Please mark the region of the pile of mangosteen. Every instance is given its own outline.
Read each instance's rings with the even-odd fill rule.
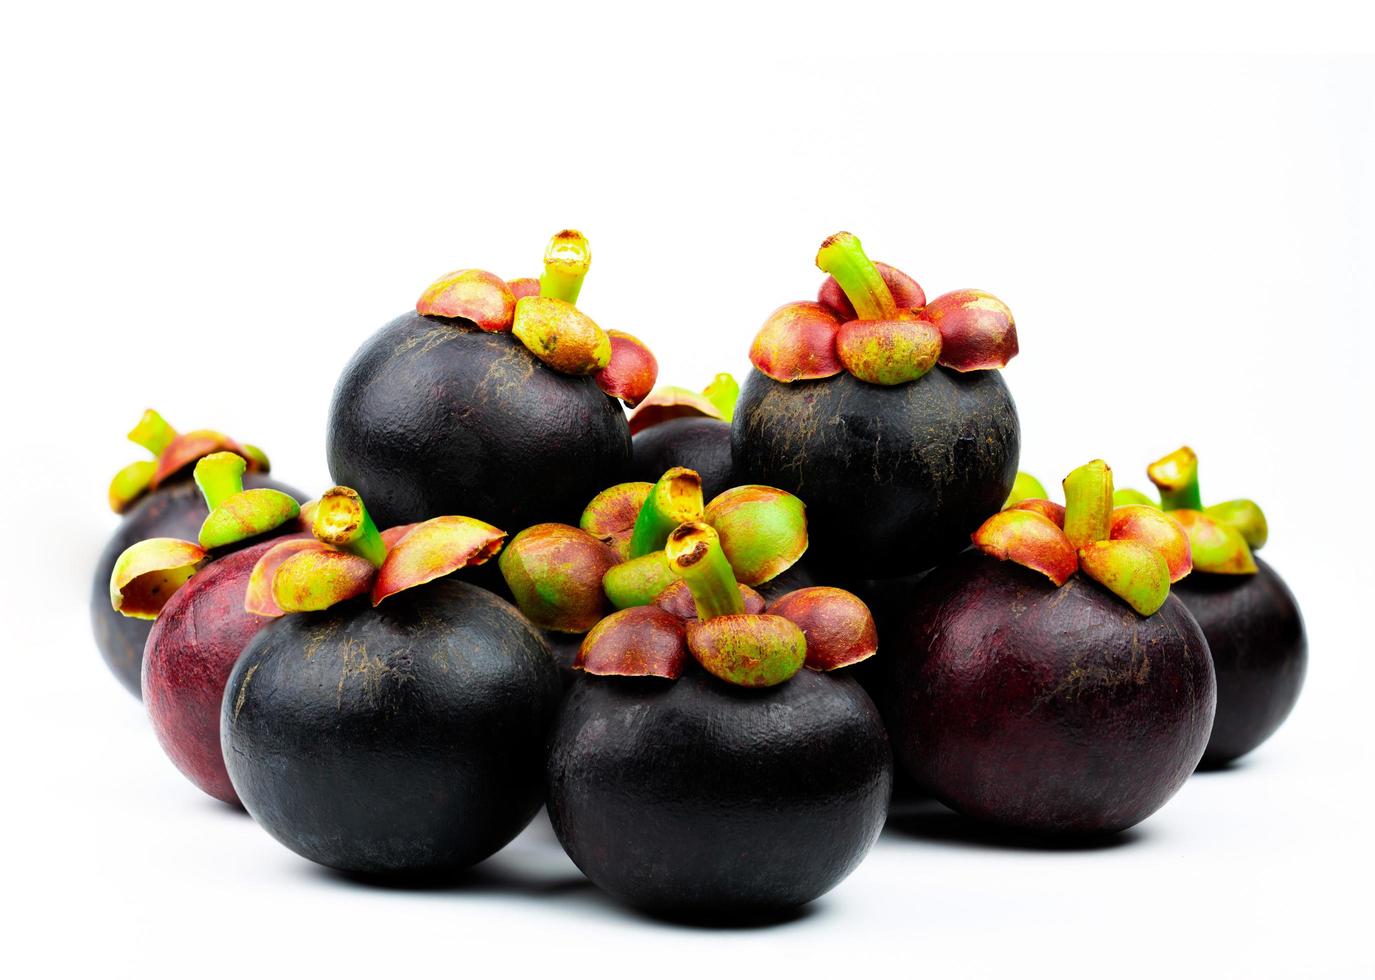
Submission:
[[[1296,703],[1307,660],[1302,617],[1285,583],[1253,555],[1269,534],[1262,510],[1248,499],[1203,506],[1194,452],[1183,447],[1147,468],[1160,497],[1114,487],[1113,470],[1097,458],[1068,474],[1061,504],[1019,467],[1019,417],[999,370],[1019,351],[1014,316],[993,294],[966,288],[932,298],[904,271],[869,259],[853,234],[827,237],[815,258],[824,277],[815,300],[784,303],[765,319],[747,350],[753,367],[742,387],[723,373],[701,389],[657,385],[658,362],[635,335],[603,328],[577,305],[592,258],[586,237],[566,230],[549,241],[540,277],[507,279],[474,267],[447,273],[356,351],[335,387],[324,448],[335,485],[314,498],[268,480],[263,451],[208,429],[179,433],[149,410],[129,436],[153,455],[118,472],[108,498],[124,521],[97,566],[92,609],[97,646],[119,680],[143,697],[157,739],[172,762],[203,792],[245,810],[276,839],[305,858],[352,875],[402,879],[460,872],[500,850],[545,807],[559,843],[589,880],[622,902],[664,916],[735,918],[784,914],[832,889],[864,859],[885,824],[895,781],[1002,835],[1070,839],[1120,833],[1168,802],[1198,766],[1224,766],[1270,737]]]

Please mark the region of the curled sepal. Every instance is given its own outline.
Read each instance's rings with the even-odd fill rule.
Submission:
[[[145,494],[151,487],[152,480],[157,470],[157,463],[153,459],[133,462],[119,470],[111,481],[108,491],[108,498],[111,509],[117,514],[122,513]]]
[[[538,296],[540,292],[540,283],[537,278],[525,277],[507,281],[507,286],[517,302],[527,296]]]
[[[724,421],[729,422],[733,420],[734,412],[740,392],[738,382],[729,372],[721,372],[704,388],[702,393],[715,407]]]
[[[516,305],[513,332],[530,352],[554,370],[571,375],[589,375],[606,368],[611,359],[612,349],[610,338],[597,324],[570,303],[557,298],[542,295],[522,298]]]
[[[622,560],[630,558],[630,542],[637,518],[653,486],[647,482],[631,482],[614,485],[598,493],[583,511],[579,521],[579,527],[611,546]]]
[[[704,520],[716,530],[723,550],[738,581],[753,586],[766,582],[785,571],[801,558],[809,545],[804,503],[797,497],[780,489],[757,485],[746,485],[724,491],[709,503],[704,512]]]
[[[831,587],[808,587],[788,593],[773,602],[768,609],[769,613],[784,617],[802,629],[806,640],[805,667],[817,671],[828,671],[852,665],[873,656],[878,650],[877,628],[871,612],[866,604],[851,592]]]
[[[1220,574],[1255,574],[1258,569],[1250,549],[1241,533],[1233,526],[1219,522],[1199,511],[1188,509],[1169,510],[1168,514],[1182,526],[1189,537],[1193,566],[1196,571]]]
[[[1066,511],[1064,506],[1055,502],[1046,499],[1028,498],[1005,509],[1012,510],[1023,510],[1035,512],[1047,518],[1059,528],[1064,529]]]
[[[1107,539],[1109,535],[1113,493],[1112,471],[1104,461],[1099,458],[1070,471],[1062,483],[1067,504],[1063,530],[1074,548],[1082,548],[1093,542]]]
[[[777,381],[785,383],[831,377],[845,369],[837,351],[837,335],[841,325],[832,314],[817,302],[795,302],[782,305],[770,315],[754,338],[749,353],[750,361],[760,372]]]
[[[1009,508],[1024,500],[1031,499],[1048,499],[1048,494],[1043,484],[1033,474],[1022,471],[1018,471],[1014,480],[1013,487],[1003,505],[1003,509]]]
[[[372,585],[371,602],[375,606],[396,593],[421,585],[464,568],[483,564],[499,552],[506,537],[505,532],[489,524],[473,518],[455,515],[445,515],[417,523],[389,549]]]
[[[605,594],[612,605],[619,609],[648,605],[654,603],[659,595],[680,579],[670,566],[664,553],[662,549],[614,565],[607,570],[602,583]]]
[[[130,618],[154,619],[169,599],[196,571],[207,556],[206,550],[195,543],[173,538],[152,538],[138,542],[121,553],[113,568],[110,581],[110,598],[113,609]]]
[[[670,533],[681,524],[702,519],[704,510],[700,475],[696,471],[683,467],[672,467],[651,487],[637,516],[629,546],[629,557],[635,558],[663,549]]]
[[[690,620],[698,618],[696,602],[690,587],[685,580],[678,579],[655,598],[654,605],[659,607],[683,620]],[[766,602],[760,594],[746,585],[739,584],[738,588],[745,613],[761,613],[765,611]]]
[[[680,676],[687,659],[687,649],[684,625],[678,618],[654,606],[639,606],[618,611],[601,620],[584,638],[574,663],[574,668],[596,676],[645,676],[675,679]]]
[[[283,559],[272,578],[272,598],[284,613],[292,613],[324,610],[342,602],[367,594],[377,573],[376,567],[366,558],[327,546],[320,549],[303,549]]]
[[[911,277],[890,265],[875,261],[874,265],[889,290],[898,309],[919,310],[927,303],[923,288]],[[856,319],[857,315],[853,306],[840,285],[833,276],[828,276],[818,291],[818,301],[835,315],[840,322]]]
[[[282,564],[294,555],[304,551],[319,551],[328,550],[330,546],[314,538],[297,537],[283,540],[275,544],[260,556],[250,574],[245,596],[244,609],[251,614],[268,617],[280,617],[286,613],[276,601],[273,590],[275,577]]]
[[[298,517],[300,510],[298,503],[287,494],[268,488],[244,490],[242,480],[246,467],[245,460],[231,452],[217,452],[198,460],[194,472],[194,479],[210,510],[199,531],[199,542],[203,548],[212,549],[243,541],[271,531]]]
[[[694,658],[710,673],[722,680],[742,687],[757,688],[769,687],[788,681],[803,665],[806,658],[807,642],[801,628],[786,618],[777,615],[740,613],[690,621],[686,625],[688,647]]]
[[[1162,509],[1158,501],[1138,490],[1130,488],[1114,489],[1113,496],[1114,507],[1120,507],[1134,505],[1148,506],[1158,510]]]
[[[619,559],[609,546],[583,530],[562,524],[546,523],[532,526],[518,533],[505,548],[498,559],[498,566],[522,613],[537,627],[563,632],[585,633],[603,616],[607,604],[602,585],[604,575]]]
[[[1198,478],[1198,461],[1196,453],[1189,446],[1183,446],[1151,463],[1147,469],[1147,476],[1160,492],[1162,505],[1165,510],[1188,509],[1201,511],[1202,507]]]
[[[1166,559],[1152,547],[1133,540],[1094,541],[1079,551],[1080,566],[1083,573],[1122,599],[1142,616],[1150,616],[1162,606],[1169,595],[1170,575]]]
[[[486,332],[504,332],[512,328],[516,299],[505,281],[491,273],[475,269],[464,269],[451,272],[441,277],[428,287],[416,303],[416,310],[420,315],[467,319]]]
[[[1002,368],[1019,352],[1015,322],[1010,309],[997,297],[979,290],[966,289],[944,294],[930,301],[922,310],[922,316],[936,325],[942,338],[940,362],[943,366],[962,372]]]
[[[911,313],[901,312],[888,320],[852,320],[841,325],[836,338],[836,351],[846,370],[858,379],[873,384],[891,386],[914,381],[925,375],[936,363],[942,348],[941,334],[931,323]]]
[[[610,363],[594,374],[594,381],[603,392],[622,401],[628,406],[633,408],[642,402],[652,390],[658,375],[658,363],[653,354],[645,344],[633,335],[617,330],[608,330],[607,334],[611,347]]]
[[[1110,540],[1134,540],[1159,552],[1166,562],[1172,584],[1188,575],[1193,566],[1189,538],[1183,527],[1171,516],[1160,510],[1147,505],[1129,505],[1113,509],[1110,520]]]
[[[1218,522],[1236,528],[1251,549],[1257,550],[1263,547],[1268,538],[1268,525],[1263,511],[1254,501],[1247,499],[1237,499],[1207,506],[1203,511],[1206,516]]]
[[[650,427],[679,417],[702,417],[725,420],[720,408],[706,395],[678,386],[665,386],[652,391],[629,417],[629,428],[632,435]]]
[[[1063,585],[1078,570],[1078,559],[1074,548],[1063,530],[1043,514],[1031,510],[1014,508],[997,513],[986,520],[971,536],[972,543],[982,552],[1000,560],[1008,560],[1046,575],[1057,587]]]

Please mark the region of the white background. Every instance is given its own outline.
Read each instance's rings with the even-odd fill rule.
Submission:
[[[53,4],[7,7],[0,28],[0,234],[6,537],[3,733],[3,959],[11,976],[763,975],[1370,976],[1371,660],[1370,455],[1375,81],[1369,34],[1337,4],[1007,6],[919,11],[905,4],[645,5],[616,9],[370,5]],[[327,484],[321,439],[331,384],[351,350],[444,270],[476,264],[508,277],[535,274],[547,235],[568,225],[590,235],[596,259],[580,305],[603,325],[638,333],[657,351],[665,381],[700,386],[722,367],[743,374],[749,338],[772,307],[815,291],[814,247],[842,227],[936,293],[970,285],[994,291],[1016,311],[1023,352],[1006,373],[1022,414],[1025,465],[1050,482],[1089,457],[1106,456],[1124,482],[1140,483],[1145,462],[1187,440],[1202,453],[1205,495],[1257,497],[1271,518],[1269,557],[1297,591],[1308,619],[1313,657],[1305,696],[1283,732],[1234,771],[1193,778],[1173,802],[1111,848],[1083,851],[1008,850],[933,815],[913,835],[889,831],[856,874],[794,921],[765,930],[707,931],[657,924],[616,907],[583,882],[541,823],[455,888],[417,893],[348,885],[286,852],[241,815],[200,796],[160,754],[138,706],[104,671],[88,634],[85,603],[92,560],[116,522],[102,505],[109,473],[139,455],[121,436],[149,403],[180,427],[217,426],[270,449],[282,478],[317,491]]]

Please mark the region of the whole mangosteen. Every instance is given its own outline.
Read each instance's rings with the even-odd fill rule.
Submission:
[[[99,555],[92,580],[89,608],[92,628],[98,650],[114,677],[136,697],[141,695],[141,673],[145,646],[152,624],[148,620],[123,616],[111,609],[109,583],[117,559],[128,547],[148,538],[194,538],[208,514],[203,497],[190,479],[191,469],[200,458],[218,451],[238,452],[247,462],[249,471],[243,480],[247,488],[271,488],[296,497],[299,492],[265,477],[269,461],[258,447],[237,443],[217,431],[197,430],[178,435],[157,412],[149,409],[128,437],[154,454],[156,459],[136,462],[122,469],[112,481],[109,494],[111,508],[123,517],[119,527]]]
[[[1269,526],[1262,510],[1250,499],[1238,499],[1203,507],[1198,484],[1196,455],[1187,445],[1155,462],[1147,470],[1159,489],[1165,511],[1183,524],[1190,537],[1194,558],[1194,573],[1177,587],[1177,594],[1197,620],[1207,638],[1217,678],[1218,702],[1213,729],[1201,764],[1205,769],[1224,766],[1261,745],[1282,725],[1297,701],[1305,678],[1308,654],[1304,623],[1295,597],[1273,568],[1251,554],[1266,544]]]
[[[562,232],[551,241],[542,280],[508,283],[490,273],[468,268],[442,277],[423,294],[415,309],[388,323],[356,352],[336,385],[328,424],[327,453],[332,478],[360,490],[383,525],[399,525],[461,510],[486,514],[502,525],[519,527],[568,515],[609,479],[618,479],[631,465],[631,441],[625,415],[615,398],[637,403],[652,387],[658,366],[644,345],[626,333],[606,332],[573,305],[591,260],[586,241],[578,232]]]
[[[916,586],[895,633],[887,637],[884,665],[889,687],[888,720],[897,758],[922,788],[969,817],[1035,835],[1100,835],[1124,830],[1151,815],[1181,787],[1204,753],[1216,702],[1216,684],[1204,634],[1169,585],[1189,572],[1189,546],[1182,529],[1159,511],[1144,507],[1112,508],[1111,471],[1099,460],[1069,474],[1063,526],[1025,502],[990,518],[973,536],[977,548],[935,569]]]
[[[249,814],[282,843],[303,857],[341,871],[366,875],[428,875],[466,868],[498,850],[527,824],[542,803],[541,775],[545,741],[562,693],[557,667],[537,632],[513,607],[487,590],[440,576],[485,561],[500,549],[505,533],[467,517],[440,517],[380,534],[355,491],[337,486],[323,497],[313,519],[315,542],[280,544],[260,560],[261,579],[280,617],[258,633],[235,665],[221,705],[221,740],[232,783]]]
[[[230,670],[250,638],[270,621],[245,610],[245,599],[256,563],[278,540],[272,537],[297,526],[298,506],[293,498],[274,489],[243,489],[244,459],[232,453],[221,452],[202,458],[195,466],[195,479],[207,505],[207,517],[200,523],[197,542],[165,537],[148,539],[131,546],[118,556],[107,589],[106,603],[125,617],[156,618],[152,625],[142,665],[142,696],[158,742],[179,770],[206,793],[231,805],[238,802],[224,766],[219,739],[219,707]]]
[[[917,572],[960,550],[973,528],[1002,505],[1014,481],[1021,433],[1013,401],[997,370],[1018,352],[1015,326],[1009,308],[988,293],[962,289],[927,302],[921,286],[898,270],[869,261],[855,236],[843,232],[824,241],[816,262],[829,275],[817,302],[788,303],[771,315],[755,339],[750,356],[754,367],[745,384],[731,425],[734,459],[739,477],[787,489],[808,501],[815,554],[826,564],[851,565],[862,555],[861,577],[886,577]]]

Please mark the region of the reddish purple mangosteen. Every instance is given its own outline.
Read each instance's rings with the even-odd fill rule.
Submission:
[[[703,506],[698,474],[678,467],[651,485],[621,485],[600,494],[582,530],[546,524],[521,531],[501,557],[502,570],[527,617],[546,625],[586,631],[575,664],[576,675],[553,732],[546,773],[549,812],[556,834],[573,861],[598,886],[626,903],[669,917],[741,921],[783,914],[835,887],[862,860],[884,823],[891,786],[891,755],[877,710],[857,682],[834,671],[869,658],[877,650],[877,634],[868,608],[851,593],[824,587],[799,588],[768,603],[753,588],[786,573],[806,548],[806,517],[798,498],[773,488],[752,486],[729,489]],[[633,520],[606,521],[617,498],[627,511],[640,501]]]
[[[1162,508],[1185,527],[1192,546],[1194,573],[1176,588],[1179,598],[1195,617],[1208,640],[1217,679],[1218,701],[1212,732],[1200,766],[1207,768],[1221,768],[1258,747],[1280,727],[1296,703],[1305,678],[1308,655],[1305,629],[1296,598],[1272,567],[1252,555],[1268,541],[1268,525],[1262,509],[1250,499],[1238,499],[1203,507],[1199,490],[1196,454],[1186,446],[1154,462],[1147,473],[1160,491]],[[1153,507],[1154,500],[1135,494]]]
[[[244,600],[254,565],[278,540],[264,537],[298,527],[299,506],[291,496],[269,488],[244,489],[245,460],[234,453],[218,452],[202,458],[195,466],[195,482],[208,508],[196,542],[164,537],[144,540],[126,549],[117,560],[108,585],[109,602],[121,615],[153,620],[142,668],[142,691],[146,709],[161,746],[181,772],[206,793],[229,804],[239,803],[227,774],[219,743],[219,706],[230,671],[246,644],[269,621],[245,611]]]
[[[684,467],[696,471],[701,477],[704,495],[711,497],[738,483],[732,458],[730,426],[739,392],[738,384],[730,374],[721,373],[700,393],[672,386],[655,389],[637,408],[629,420],[634,457],[630,476],[634,479],[653,481],[671,467]]]
[[[312,538],[279,542],[258,559],[244,604],[267,618],[233,667],[219,709],[220,741],[234,789],[253,818],[286,847],[311,860],[347,873],[405,878],[455,872],[488,857],[521,831],[542,804],[541,774],[547,734],[561,695],[557,668],[535,629],[508,603],[486,590],[452,579],[452,573],[486,562],[502,548],[506,533],[473,517],[442,516],[380,532],[355,490],[337,486],[323,495],[311,516]]]
[[[592,258],[586,238],[574,230],[555,235],[546,251],[543,277],[509,283],[489,272],[464,268],[441,277],[424,292],[413,310],[387,324],[355,353],[336,385],[329,415],[327,454],[332,478],[359,490],[382,525],[399,525],[459,511],[481,513],[503,525],[519,527],[568,515],[610,478],[621,479],[631,463],[630,432],[619,400],[634,406],[652,390],[659,368],[650,350],[632,335],[604,330],[575,305]]]
[[[1204,753],[1216,703],[1216,683],[1206,641],[1193,617],[1169,587],[1190,571],[1189,539],[1180,525],[1157,509],[1141,506],[1113,507],[1112,473],[1100,459],[1075,470],[1065,479],[1066,507],[1040,499],[1024,500],[988,519],[972,536],[976,548],[937,568],[916,585],[886,650],[887,708],[896,755],[920,786],[962,814],[1012,830],[1037,835],[1103,835],[1130,828],[1158,809],[1181,787]]]
[[[885,578],[921,572],[964,547],[969,533],[999,508],[1012,485],[1019,455],[1020,433],[1016,409],[999,371],[1019,350],[1012,312],[998,298],[976,290],[960,290],[927,301],[923,289],[903,272],[868,260],[856,236],[841,232],[822,243],[816,264],[829,275],[815,302],[789,302],[770,315],[751,345],[752,370],[736,405],[731,429],[736,476],[793,491],[808,502],[815,558],[825,567],[848,569],[854,578]]]
[[[98,559],[91,589],[90,616],[97,647],[111,672],[133,694],[140,697],[142,662],[151,624],[147,619],[124,617],[111,609],[108,584],[116,562],[124,551],[141,540],[162,537],[181,538],[194,537],[208,514],[202,496],[190,478],[192,466],[201,458],[218,451],[236,452],[247,461],[246,487],[271,488],[296,496],[292,489],[267,479],[268,459],[258,447],[238,443],[219,432],[201,429],[178,434],[156,411],[148,409],[129,435],[130,440],[148,450],[156,458],[132,463],[118,472],[109,487],[109,504],[124,519]]]

